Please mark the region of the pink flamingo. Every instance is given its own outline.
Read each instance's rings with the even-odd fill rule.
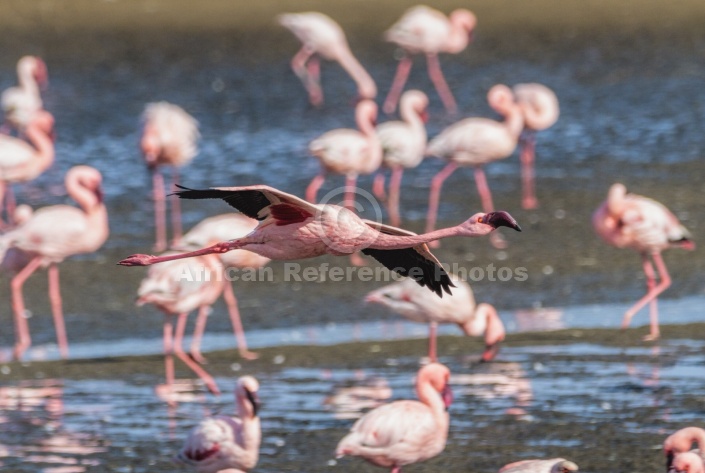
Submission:
[[[210,306],[216,301],[223,291],[224,282],[222,276],[223,269],[217,257],[206,255],[192,260],[174,261],[150,268],[147,277],[142,281],[138,290],[137,305],[152,304],[161,310],[165,315],[163,333],[165,360],[166,384],[170,390],[174,383],[174,364],[172,355],[174,354],[202,379],[207,388],[214,394],[221,394],[214,380],[200,365],[185,354],[182,347],[182,342],[188,313],[198,308],[199,312],[199,319],[210,310]],[[172,318],[175,314],[177,318],[176,329],[172,325]],[[171,252],[166,255],[175,254]]]
[[[485,303],[477,305],[470,285],[451,273],[450,277],[455,287],[452,295],[442,298],[432,297],[430,293],[408,279],[388,285],[371,292],[366,296],[365,301],[377,303],[388,308],[412,321],[429,324],[429,357],[432,362],[437,361],[436,338],[437,324],[442,323],[455,323],[469,336],[479,336],[484,334],[486,348],[482,356],[482,361],[492,361],[499,350],[499,343],[505,339],[505,329],[494,307]]]
[[[554,459],[540,460],[527,460],[515,462],[504,466],[499,471],[499,473],[566,473],[577,472],[579,469],[575,463],[561,458],[552,458]]]
[[[661,256],[661,251],[674,247],[692,250],[695,246],[688,231],[666,207],[651,199],[635,194],[627,194],[626,187],[622,184],[616,183],[610,188],[607,199],[595,212],[592,219],[593,226],[597,234],[607,243],[618,248],[631,248],[637,250],[642,256],[643,269],[646,276],[648,289],[647,294],[643,297],[625,313],[621,328],[627,328],[633,316],[643,307],[650,303],[650,334],[644,340],[654,340],[659,338],[657,297],[671,285],[671,279]],[[648,255],[653,259],[661,280],[657,285],[655,272]]]
[[[257,221],[241,214],[230,213],[207,218],[202,221],[183,236],[182,247],[199,248],[221,241],[245,236],[257,227]],[[232,286],[226,282],[223,286],[223,297],[226,303],[237,342],[240,355],[246,359],[257,359],[257,354],[248,350],[237,302]],[[220,259],[227,273],[228,269],[254,269],[262,267],[268,263],[269,259],[247,250],[235,250],[220,255]],[[200,351],[200,345],[208,314],[204,311],[199,313],[190,351],[193,358],[200,362],[204,361]]]
[[[440,67],[438,53],[447,53],[456,54],[461,52],[467,47],[477,22],[475,15],[466,9],[460,9],[453,11],[448,18],[441,12],[426,6],[418,6],[408,9],[403,15],[385,34],[385,40],[397,44],[405,53],[399,63],[393,83],[383,106],[384,112],[389,114],[394,111],[412,66],[412,60],[408,55],[422,53],[426,55],[429,75],[448,112],[453,113],[457,112],[457,104],[446,82]]]
[[[350,433],[341,440],[336,449],[336,456],[359,456],[378,466],[390,468],[392,473],[399,473],[402,466],[426,460],[440,454],[445,447],[449,424],[449,416],[447,411],[452,401],[452,392],[449,384],[450,372],[446,366],[436,363],[432,363],[420,368],[416,381],[416,390],[419,401],[402,400],[381,406],[367,413],[354,424]]]
[[[429,201],[426,231],[433,231],[436,222],[441,188],[445,180],[460,166],[473,166],[475,170],[475,178],[484,212],[491,212],[494,207],[491,195],[482,166],[490,162],[509,157],[516,149],[517,141],[523,127],[522,112],[514,100],[512,90],[501,84],[491,88],[488,93],[488,101],[491,107],[504,117],[504,121],[500,122],[484,118],[468,118],[460,121],[445,129],[428,144],[426,155],[441,157],[450,161],[432,180]],[[492,242],[497,247],[505,247],[506,244],[497,233]]]
[[[318,56],[331,61],[337,61],[346,71],[356,83],[359,96],[364,99],[375,99],[377,92],[376,85],[371,77],[351,52],[342,28],[331,18],[321,13],[314,12],[292,13],[279,15],[278,20],[280,24],[291,31],[303,44],[301,50],[292,58],[291,65],[293,70],[308,91],[310,103],[317,107],[322,105],[324,100],[323,93],[320,83],[320,64]]]
[[[43,60],[35,56],[24,56],[17,62],[17,73],[19,85],[5,90],[0,98],[0,102],[5,116],[5,121],[11,126],[21,131],[32,122],[34,114],[44,108],[40,93],[40,87],[44,87],[48,82],[47,68]]]
[[[544,85],[535,83],[527,83],[525,84],[518,84],[513,87],[515,99],[523,113],[524,129],[520,139],[521,145],[520,157],[522,165],[522,173],[523,191],[522,206],[526,209],[535,209],[538,205],[534,189],[534,169],[536,132],[547,129],[554,125],[559,116],[559,105],[558,100],[554,92]]]
[[[159,166],[168,165],[173,167],[173,183],[178,184],[179,177],[178,168],[189,163],[198,152],[197,141],[199,137],[198,122],[180,107],[166,102],[148,103],[142,116],[143,126],[140,147],[153,179],[153,194],[155,210],[156,245],[155,251],[163,251],[167,248],[166,225],[166,206],[164,186],[164,180],[159,170]],[[182,232],[180,209],[179,201],[172,201],[172,215],[173,241],[176,245],[180,240]]]
[[[403,121],[389,121],[377,126],[377,133],[383,152],[383,165],[391,169],[390,190],[388,204],[388,209],[391,225],[399,226],[401,222],[399,212],[399,198],[401,182],[404,169],[414,168],[418,166],[423,159],[427,141],[425,122],[427,118],[428,97],[422,92],[417,90],[409,90],[402,95],[400,106],[400,114]],[[380,171],[375,178],[373,190],[377,198],[384,198],[384,174]]]
[[[238,379],[235,391],[235,399],[238,417],[232,417],[220,415],[212,418],[205,419],[192,429],[176,459],[195,468],[199,473],[236,472],[244,472],[255,467],[258,461],[261,433],[260,421],[258,414],[260,407],[260,401],[258,396],[259,384],[257,380],[251,376],[243,376]]]
[[[705,430],[701,428],[691,426],[679,430],[667,437],[663,444],[663,449],[667,459],[667,470],[671,469],[674,458],[679,454],[691,451],[705,458]],[[697,444],[697,450],[691,450],[693,443]]]
[[[388,268],[403,276],[411,277],[440,296],[443,290],[449,292],[452,282],[436,258],[431,254],[426,245],[429,241],[452,236],[478,237],[489,234],[499,226],[506,226],[522,231],[515,220],[506,212],[478,213],[459,225],[425,234],[419,235],[397,228],[362,219],[347,208],[332,204],[316,205],[263,184],[245,187],[215,188],[203,190],[186,189],[176,193],[180,198],[195,199],[220,198],[249,217],[260,221],[258,227],[245,237],[225,241],[197,251],[176,255],[156,257],[151,255],[135,254],[117,263],[126,266],[143,266],[171,260],[206,254],[218,254],[237,249],[245,249],[274,260],[304,259],[329,254],[338,256],[351,254],[360,251],[375,258]]]
[[[705,460],[698,454],[691,452],[684,452],[686,453],[681,453],[675,456],[671,469],[669,471],[676,473],[705,473]]]
[[[0,248],[3,254],[8,250],[14,248],[21,251],[31,258],[11,281],[16,341],[14,349],[14,357],[19,359],[31,344],[22,289],[24,282],[41,266],[48,266],[49,294],[60,353],[65,359],[68,355],[68,345],[63,317],[60,291],[58,263],[71,255],[90,253],[98,250],[107,239],[109,232],[107,211],[103,199],[101,187],[102,176],[96,169],[86,166],[75,166],[66,174],[65,183],[68,194],[79,204],[80,208],[64,205],[56,205],[40,209],[21,225],[0,238]]]
[[[53,130],[54,120],[52,115],[48,112],[41,110],[34,113],[26,128],[25,133],[29,143],[21,139],[7,135],[0,134],[0,213],[4,202],[6,209],[8,222],[12,223],[12,216],[15,210],[15,200],[11,185],[13,183],[26,182],[35,179],[53,164],[55,156],[55,152],[53,140]]]

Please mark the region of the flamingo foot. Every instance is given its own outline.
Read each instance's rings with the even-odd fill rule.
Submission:
[[[491,233],[489,239],[492,246],[497,249],[506,249],[508,246],[508,244],[504,238],[499,232],[495,231],[496,232]]]
[[[199,352],[201,351],[194,351],[196,350],[189,352],[189,359],[190,357],[193,361],[202,365],[208,363],[207,359]]]
[[[538,202],[536,198],[534,197],[526,197],[522,199],[522,205],[523,209],[529,210],[533,210],[537,208],[538,208]]]
[[[247,350],[241,350],[240,352],[240,356],[244,359],[249,360],[253,360],[258,359],[260,355],[258,353]]]
[[[127,266],[147,266],[152,264],[154,259],[156,259],[156,256],[143,254],[134,254],[122,260],[117,263],[118,265]]]
[[[489,362],[495,359],[495,358],[499,352],[500,347],[499,342],[491,345],[486,346],[485,350],[481,357],[481,362]]]
[[[353,266],[362,267],[367,266],[367,261],[357,252],[350,255],[350,262]]]
[[[652,333],[648,335],[647,335],[642,338],[643,341],[655,341],[659,340],[660,336],[659,332],[654,334]]]

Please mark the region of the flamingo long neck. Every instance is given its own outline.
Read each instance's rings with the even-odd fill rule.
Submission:
[[[26,133],[27,138],[36,150],[34,164],[42,169],[47,169],[53,163],[55,155],[54,145],[46,132],[35,126],[31,126],[27,128]]]
[[[375,241],[370,247],[374,249],[389,249],[387,250],[410,248],[415,246],[444,238],[461,235],[460,227],[456,226],[441,229],[419,235],[391,235],[383,233],[379,234]]]
[[[377,93],[377,89],[373,79],[359,62],[353,55],[349,49],[345,48],[338,53],[338,60],[341,66],[353,79],[357,85],[359,95],[364,98],[373,99]]]
[[[34,64],[29,61],[23,61],[18,64],[17,68],[18,80],[20,88],[34,95],[39,95],[39,87],[34,75]]]
[[[425,137],[426,133],[425,126],[420,114],[415,107],[416,104],[402,101],[400,108],[400,114],[403,121],[418,135],[423,134]]]
[[[238,415],[241,421],[242,429],[241,431],[242,447],[249,455],[249,462],[252,468],[257,463],[259,448],[261,441],[261,435],[260,420],[258,416],[253,415],[252,407],[249,401],[238,393],[236,401]]]
[[[511,135],[518,138],[524,127],[524,121],[522,111],[516,104],[512,103],[509,107],[508,105],[505,110],[497,110],[504,118],[503,123]]]
[[[93,214],[100,208],[105,208],[99,201],[95,193],[88,189],[76,178],[67,181],[66,186],[67,192],[72,199],[77,202],[83,211],[87,214]]]
[[[366,138],[368,143],[369,149],[365,156],[365,165],[358,170],[365,174],[369,174],[378,169],[382,162],[383,157],[383,153],[374,122],[375,117],[366,114],[359,114],[356,118],[356,122],[359,130]]]
[[[688,427],[683,429],[684,438],[687,444],[683,450],[684,451],[689,451],[691,448],[693,443],[697,443],[697,447],[701,453],[705,450],[705,432],[703,429],[695,427]]]
[[[450,23],[450,32],[445,46],[444,51],[448,53],[455,54],[464,50],[467,46],[469,42],[469,30],[472,26],[467,23],[466,19],[460,16],[451,14],[449,19]]]
[[[416,391],[419,401],[428,406],[441,431],[447,433],[448,429],[449,419],[446,409],[446,407],[438,391],[436,391],[428,380],[421,379],[417,383]]]

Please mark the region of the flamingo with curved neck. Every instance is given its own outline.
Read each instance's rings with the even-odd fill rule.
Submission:
[[[667,459],[667,470],[670,470],[674,459],[679,454],[692,451],[705,458],[705,429],[697,427],[691,426],[679,430],[667,437],[663,444],[663,449]],[[692,450],[693,443],[697,445],[697,450]]]
[[[23,56],[17,63],[18,86],[12,87],[5,90],[0,98],[0,102],[5,116],[5,121],[11,126],[21,131],[32,121],[34,114],[42,109],[43,105],[40,93],[40,87],[46,86],[48,82],[47,68],[43,60],[35,56]]]

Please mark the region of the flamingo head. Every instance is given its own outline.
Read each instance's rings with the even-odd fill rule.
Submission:
[[[102,174],[97,170],[89,166],[80,165],[72,167],[67,174],[66,180],[75,179],[82,187],[91,192],[92,192],[96,200],[96,205],[100,205],[103,203],[104,197],[102,189]]]
[[[41,89],[44,90],[46,89],[49,83],[48,76],[48,70],[45,62],[40,58],[35,56],[34,58],[33,76],[35,80]]]
[[[235,393],[237,398],[240,402],[244,401],[247,409],[251,411],[252,416],[256,417],[261,406],[261,402],[258,395],[259,383],[253,376],[243,376],[238,379],[237,385]]]
[[[514,94],[510,88],[503,84],[497,84],[488,91],[487,100],[490,106],[496,111],[502,114],[506,111],[514,107],[518,108],[519,107],[516,103]]]
[[[450,379],[450,371],[445,365],[433,362],[420,369],[417,378],[417,392],[418,390],[418,386],[425,383],[429,383],[433,389],[439,393],[447,410],[453,402],[453,394],[449,383]],[[419,397],[421,400],[422,396],[419,391]]]
[[[675,455],[670,471],[677,473],[705,473],[705,462],[698,454],[691,452],[686,452]]]
[[[477,213],[461,224],[459,226],[460,236],[479,236],[488,234],[498,228],[503,226],[511,228],[517,231],[521,231],[521,228],[514,218],[508,213],[504,211],[497,211],[486,213]]]
[[[372,99],[363,99],[358,102],[355,109],[355,114],[357,126],[361,130],[372,129],[376,126],[377,120],[378,108],[376,104]]]
[[[418,90],[408,90],[402,95],[400,107],[402,110],[405,106],[411,108],[419,117],[424,123],[427,123],[429,117],[428,112],[429,100],[426,94]]]
[[[562,460],[554,465],[551,470],[551,473],[568,473],[577,472],[579,469],[577,465],[573,462],[565,460]]]

